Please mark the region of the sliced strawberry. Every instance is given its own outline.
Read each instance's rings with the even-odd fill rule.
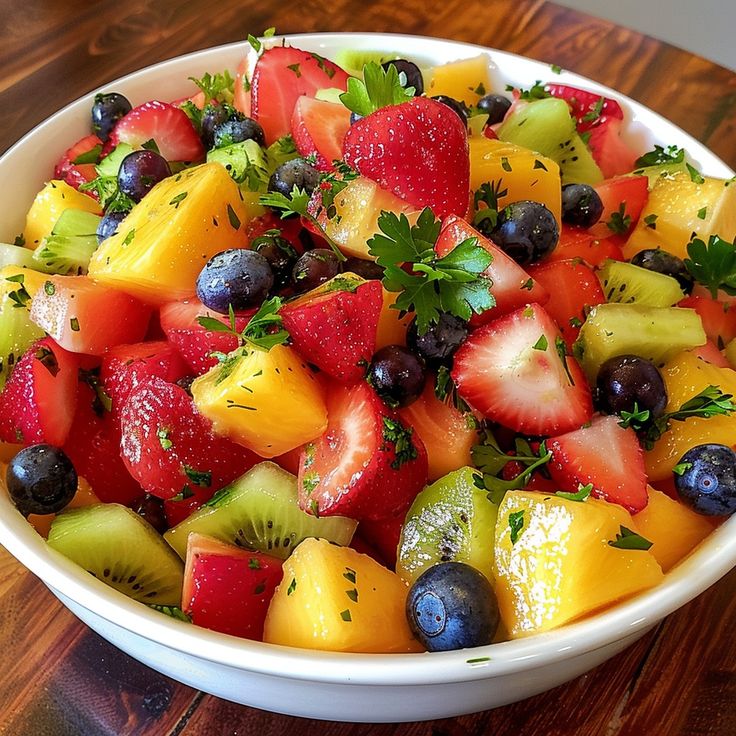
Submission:
[[[266,140],[269,144],[291,132],[292,114],[299,98],[304,95],[313,97],[319,89],[330,88],[347,89],[348,74],[333,63],[317,54],[286,46],[278,46],[265,50],[256,63],[251,82],[251,116],[260,123],[264,130]]]
[[[351,125],[344,142],[344,160],[363,175],[373,180],[402,199],[418,207],[430,207],[436,216],[442,218],[451,214],[465,216],[469,206],[470,169],[466,126],[458,115],[446,105],[430,98],[418,97],[404,103],[381,108]]]
[[[76,408],[79,360],[77,356],[63,349],[50,338],[46,337],[33,343],[16,364],[0,395],[0,441],[23,444],[47,443],[59,447],[65,443],[71,427]]]
[[[598,223],[589,231],[598,237],[607,237],[614,233],[625,235],[635,226],[648,199],[648,176],[617,176],[606,180],[595,186],[597,192],[603,203],[603,212]]]
[[[427,456],[422,441],[412,430],[405,427],[394,413],[388,410],[368,384],[362,382],[350,387],[335,386],[328,397],[328,427],[324,434],[315,441],[306,445],[301,455],[299,474],[299,503],[304,510],[322,515],[343,515],[358,519],[382,519],[406,509],[427,480]]]
[[[451,374],[461,397],[488,418],[518,432],[534,435],[548,435],[577,428],[589,420],[592,414],[591,392],[578,364],[571,355],[563,359],[559,353],[557,341],[562,339],[555,323],[542,307],[532,304],[480,328],[473,333],[456,353]]]
[[[647,482],[643,452],[635,432],[630,428],[622,429],[617,416],[595,416],[590,425],[547,440],[546,446],[553,456],[548,466],[549,471],[561,490],[576,493],[581,485],[593,484],[592,495],[622,506],[632,513],[636,513],[644,508],[648,503]]]
[[[594,159],[600,168],[604,176],[608,178],[628,173],[634,169],[638,155],[621,137],[622,120],[611,120],[606,124],[591,129],[588,144]]]
[[[370,554],[389,569],[394,570],[396,566],[397,550],[406,514],[402,513],[383,519],[375,520],[364,519],[360,522],[356,536],[353,541],[360,540],[368,546]]]
[[[351,383],[361,380],[375,350],[378,322],[383,302],[382,284],[375,280],[362,283],[353,291],[349,290],[356,282],[339,277],[324,285],[330,290],[320,287],[285,306],[281,311],[284,328],[289,332],[295,348],[304,358],[331,376],[343,382]],[[342,283],[347,284],[347,290],[339,290]]]
[[[496,306],[481,315],[474,315],[471,320],[471,326],[479,326],[532,302],[543,304],[548,300],[549,295],[546,289],[532,278],[526,271],[509,256],[460,217],[450,215],[443,222],[441,231],[434,249],[440,257],[445,256],[463,241],[473,237],[477,238],[478,244],[494,257],[484,274],[492,280],[491,292],[496,301]]]
[[[297,149],[302,156],[315,156],[316,168],[322,171],[334,170],[333,161],[342,159],[342,146],[343,140],[350,126],[350,111],[343,105],[303,96],[296,103],[291,122],[291,132]]]
[[[570,86],[561,84],[549,83],[545,85],[545,90],[555,97],[563,99],[569,104],[572,115],[575,119],[578,132],[582,133],[597,127],[601,127],[613,120],[623,120],[624,115],[622,109],[616,100],[602,96],[596,93]]]
[[[607,232],[601,237],[594,234],[589,230],[563,225],[561,229],[558,245],[552,253],[547,256],[546,261],[560,260],[581,259],[591,266],[600,266],[606,259],[624,260],[621,238],[614,235],[606,228]]]
[[[234,95],[233,104],[236,109],[248,117],[251,117],[251,101],[250,86],[251,64],[251,54],[246,54],[237,66],[234,84]]]
[[[219,632],[249,639],[262,640],[263,626],[270,601],[282,577],[282,560],[263,553],[250,551],[194,532],[188,539],[182,598],[182,610],[191,617],[194,624]]]
[[[736,306],[712,299],[709,295],[705,296],[695,296],[691,295],[678,302],[677,307],[694,309],[699,315],[708,338],[721,350],[732,340],[736,337]]]
[[[118,121],[111,133],[110,140],[113,146],[123,142],[139,149],[147,141],[153,140],[162,156],[168,161],[194,162],[204,158],[205,152],[200,138],[188,117],[182,110],[172,104],[152,100],[133,109]]]
[[[191,398],[184,389],[156,377],[130,391],[120,413],[123,458],[130,472],[147,492],[164,499],[180,497],[185,500],[195,497],[200,504],[209,499],[213,493],[241,475],[257,461],[257,457],[242,447],[213,434],[210,421],[197,412]]]
[[[83,184],[97,177],[95,166],[101,155],[103,143],[96,135],[89,135],[82,138],[66,151],[64,155],[56,165],[54,171],[54,178],[63,180],[70,185],[77,189]],[[78,160],[83,158],[84,162]]]
[[[587,316],[588,308],[605,302],[605,297],[599,281],[593,270],[578,259],[545,262],[529,267],[529,274],[547,289],[551,297],[544,307],[557,324],[569,349],[577,337],[581,327]]]

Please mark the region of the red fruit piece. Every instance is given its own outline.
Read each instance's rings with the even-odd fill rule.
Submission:
[[[634,169],[638,154],[621,138],[621,130],[622,120],[609,120],[607,124],[598,126],[591,129],[588,144],[594,159],[598,165],[604,177],[608,178],[628,173]]]
[[[333,63],[317,54],[286,46],[278,46],[265,50],[256,63],[251,81],[251,114],[262,126],[268,144],[291,132],[292,114],[299,98],[304,95],[313,97],[319,89],[330,88],[347,89],[348,74]]]
[[[249,639],[262,640],[264,622],[271,598],[282,577],[282,560],[259,552],[249,551],[194,532],[188,541],[182,597],[182,610],[191,617],[194,624],[219,632]]]
[[[699,315],[708,338],[721,350],[732,340],[736,337],[736,306],[713,299],[709,296],[697,295],[692,295],[680,301],[676,306],[694,309]]]
[[[619,235],[625,235],[635,226],[648,199],[648,176],[618,176],[606,180],[595,186],[597,192],[603,204],[603,212],[598,223],[591,228],[590,232],[598,237],[607,237],[615,233]]]
[[[616,100],[602,96],[596,93],[566,85],[549,83],[544,87],[552,96],[563,99],[569,104],[572,116],[576,119],[576,126],[579,133],[585,132],[594,128],[604,126],[612,120],[622,120],[624,116],[622,108]]]
[[[101,154],[103,143],[96,135],[89,135],[82,138],[66,151],[64,155],[56,165],[54,171],[54,178],[63,180],[76,189],[81,185],[97,177],[95,165]],[[75,163],[80,157],[89,158],[95,159],[85,163]],[[90,191],[90,196],[94,196]]]
[[[77,356],[65,350],[48,337],[34,342],[16,364],[0,396],[0,441],[25,444],[47,443],[59,447],[65,443],[73,420],[76,406],[79,360]]]
[[[630,428],[622,429],[617,416],[595,416],[589,426],[547,440],[546,446],[552,453],[552,459],[548,466],[549,471],[561,490],[573,493],[578,491],[580,485],[593,484],[592,495],[622,506],[632,513],[636,513],[644,508],[648,503],[647,482],[643,452],[635,432]]]
[[[375,520],[363,519],[358,526],[357,534],[351,546],[361,542],[365,544],[368,553],[391,570],[395,570],[398,546],[406,515],[405,511],[384,519]]]
[[[342,105],[305,96],[301,96],[296,104],[291,122],[291,132],[297,149],[302,156],[315,156],[315,167],[322,171],[330,171],[334,169],[332,161],[342,159],[342,145],[345,135],[350,127],[350,111]]]
[[[521,433],[546,436],[578,428],[589,420],[592,414],[591,392],[578,364],[572,356],[560,357],[557,341],[562,339],[555,323],[542,307],[532,304],[480,328],[471,334],[455,355],[451,374],[461,397],[488,418]]]
[[[557,247],[547,256],[546,261],[576,259],[581,259],[591,266],[600,266],[606,259],[624,260],[620,236],[612,235],[611,231],[606,228],[609,237],[598,237],[589,230],[563,225],[561,229],[560,236]]]
[[[305,446],[300,459],[299,476],[299,505],[306,511],[323,515],[342,515],[361,520],[385,518],[407,509],[414,497],[427,481],[427,456],[422,441],[412,430],[405,427],[394,413],[385,406],[367,383],[362,382],[350,387],[336,385],[328,397],[328,428],[321,437]]]
[[[305,359],[336,379],[348,383],[361,380],[375,350],[378,321],[383,301],[381,282],[373,280],[362,283],[355,291],[339,290],[341,284],[345,282],[350,289],[354,282],[339,278],[329,283],[337,290],[326,291],[321,287],[286,305],[281,311],[284,328],[289,332],[295,348]]]
[[[599,280],[592,269],[577,259],[546,262],[529,268],[530,274],[549,291],[550,297],[544,308],[557,324],[570,351],[587,315],[587,308],[606,302]]]
[[[528,272],[524,269],[502,250],[482,235],[464,220],[456,216],[450,216],[443,221],[442,228],[435,247],[438,256],[442,257],[446,255],[462,242],[473,237],[477,238],[478,244],[494,257],[484,274],[492,280],[491,292],[496,301],[495,307],[480,315],[473,315],[470,322],[471,326],[479,326],[532,302],[543,304],[550,298],[547,290],[530,276]]]
[[[211,497],[213,493],[237,478],[252,466],[259,458],[242,447],[213,434],[210,421],[198,413],[191,398],[184,389],[157,378],[153,378],[131,391],[120,412],[122,456],[130,472],[147,492],[164,499],[180,498],[184,500],[196,497],[200,505]]]
[[[382,108],[359,120],[350,127],[344,141],[344,160],[363,175],[373,180],[402,199],[418,207],[430,207],[436,216],[442,218],[451,214],[466,216],[469,204],[470,170],[466,127],[458,115],[446,105],[430,98],[417,97],[407,102]]]
[[[189,162],[198,161],[204,158],[205,152],[200,138],[186,114],[179,108],[171,104],[153,100],[134,108],[119,120],[111,132],[110,139],[113,146],[124,142],[135,148],[141,148],[144,143],[153,140],[162,156],[168,161],[184,161]]]

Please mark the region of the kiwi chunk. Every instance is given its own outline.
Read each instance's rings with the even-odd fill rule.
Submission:
[[[478,471],[468,466],[448,474],[433,483],[418,494],[408,511],[398,547],[396,572],[410,584],[426,569],[437,562],[454,561],[465,562],[482,572],[489,580],[493,580],[494,536],[498,507],[489,500],[486,492],[475,485],[474,478],[479,475]]]
[[[684,295],[676,279],[670,276],[647,269],[628,263],[609,259],[602,266],[597,274],[608,302],[623,303],[634,303],[642,306],[661,307],[670,307],[682,299]]]
[[[33,251],[25,247],[4,243],[0,243],[0,269],[10,265],[14,265],[26,268],[34,268],[34,263],[32,257]]]
[[[196,532],[249,549],[258,550],[285,559],[299,542],[308,537],[320,537],[341,545],[349,545],[357,524],[355,520],[337,516],[319,518],[306,513],[299,508],[297,500],[297,478],[272,462],[263,462],[256,465],[243,476],[217,493],[206,505],[165,533],[165,538],[184,560],[186,553],[187,540],[190,532]]]
[[[335,54],[334,62],[351,76],[362,77],[362,71],[364,66],[372,62],[380,65],[386,62],[401,58],[398,53],[351,49],[342,49]]]
[[[127,507],[112,502],[75,508],[58,514],[51,525],[47,542],[50,546],[85,569],[101,581],[134,599],[149,604],[168,606],[180,606],[183,581],[183,563],[149,523]]]
[[[699,316],[695,310],[675,307],[651,307],[634,304],[609,303],[596,306],[591,311],[582,327],[573,351],[589,379],[594,382],[600,367],[609,358],[627,354],[631,354],[648,359],[659,366],[680,352],[705,344],[706,336]]]
[[[564,100],[552,97],[530,102],[520,106],[507,117],[497,131],[500,140],[509,142],[537,152],[552,159],[559,165],[563,184],[576,183],[596,184],[603,180],[603,176],[586,145],[577,133],[574,120],[570,114],[568,105]]]

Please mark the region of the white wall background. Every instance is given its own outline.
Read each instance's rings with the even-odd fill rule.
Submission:
[[[736,72],[736,0],[555,0],[558,4],[566,6],[604,18],[680,47],[709,59]]]

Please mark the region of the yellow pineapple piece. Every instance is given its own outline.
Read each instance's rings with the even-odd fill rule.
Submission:
[[[470,169],[470,179],[471,189],[476,190],[485,182],[491,183],[499,193],[497,200],[499,210],[508,204],[522,200],[530,200],[542,203],[552,212],[559,224],[561,224],[561,201],[560,170],[558,164],[551,159],[509,142],[481,137],[471,137],[469,141]]]
[[[412,319],[412,314],[408,313],[403,315],[400,310],[391,308],[399,295],[399,292],[390,292],[383,288],[383,302],[379,318],[377,330],[376,350],[390,344],[405,345],[408,327]]]
[[[733,338],[726,346],[724,352],[726,358],[730,364],[731,368],[736,369],[736,338]]]
[[[509,491],[499,509],[495,535],[495,566],[496,590],[502,619],[512,639],[556,628],[649,588],[661,581],[663,574],[656,560],[648,551],[619,549],[608,544],[621,533],[621,526],[636,532],[635,521],[622,507],[591,498],[578,502],[534,492]]]
[[[431,72],[431,79],[427,93],[430,96],[445,95],[457,100],[465,102],[467,106],[476,106],[481,97],[491,91],[491,82],[489,68],[489,59],[487,55],[483,54],[472,58],[460,60],[435,67]]]
[[[271,458],[289,451],[321,435],[327,428],[327,412],[322,389],[314,374],[295,351],[285,345],[278,345],[267,351],[254,348],[242,347],[230,354],[225,360],[194,381],[191,388],[195,404],[200,413],[212,420],[214,431],[252,450],[263,458]]]
[[[220,163],[207,163],[181,172],[158,183],[121,223],[116,234],[105,240],[94,254],[89,265],[89,275],[97,281],[135,296],[146,302],[156,304],[185,298],[194,294],[196,279],[202,268],[212,256],[221,251],[246,246],[245,229],[248,222],[263,210],[250,201],[245,203],[238,187]]]
[[[736,185],[726,180],[704,176],[704,182],[693,182],[688,172],[677,172],[671,175],[659,177],[652,188],[646,205],[624,248],[624,255],[628,260],[641,250],[652,248],[662,248],[681,258],[687,258],[687,246],[693,233],[706,242],[711,234],[716,234],[731,242],[736,236]],[[655,214],[654,228],[647,225]]]
[[[650,486],[648,490],[649,501],[646,507],[635,516],[636,526],[641,535],[653,543],[650,551],[665,573],[689,553],[712,532],[716,525],[712,519],[697,513],[688,507]]]
[[[350,548],[333,545],[323,539],[310,538],[303,541],[283,564],[283,578],[271,601],[264,625],[264,641],[273,644],[332,651],[386,653],[423,651],[411,633],[404,613],[408,587],[398,576],[369,557]]]
[[[715,443],[736,446],[736,413],[707,418],[690,417],[684,421],[673,421],[670,428],[655,444],[652,450],[645,452],[645,461],[648,477],[654,482],[667,479],[684,453],[696,445],[707,443]],[[706,362],[689,352],[683,352],[665,364],[661,371],[668,392],[668,403],[665,411],[670,412],[678,410],[680,406],[711,385],[720,387],[724,393],[736,395],[736,371],[729,368],[722,368]]]
[[[99,203],[88,195],[78,191],[62,180],[50,180],[36,196],[26,216],[26,221],[23,234],[26,248],[35,249],[44,237],[50,235],[54,226],[65,209],[77,209],[96,214],[101,214],[101,209]]]

